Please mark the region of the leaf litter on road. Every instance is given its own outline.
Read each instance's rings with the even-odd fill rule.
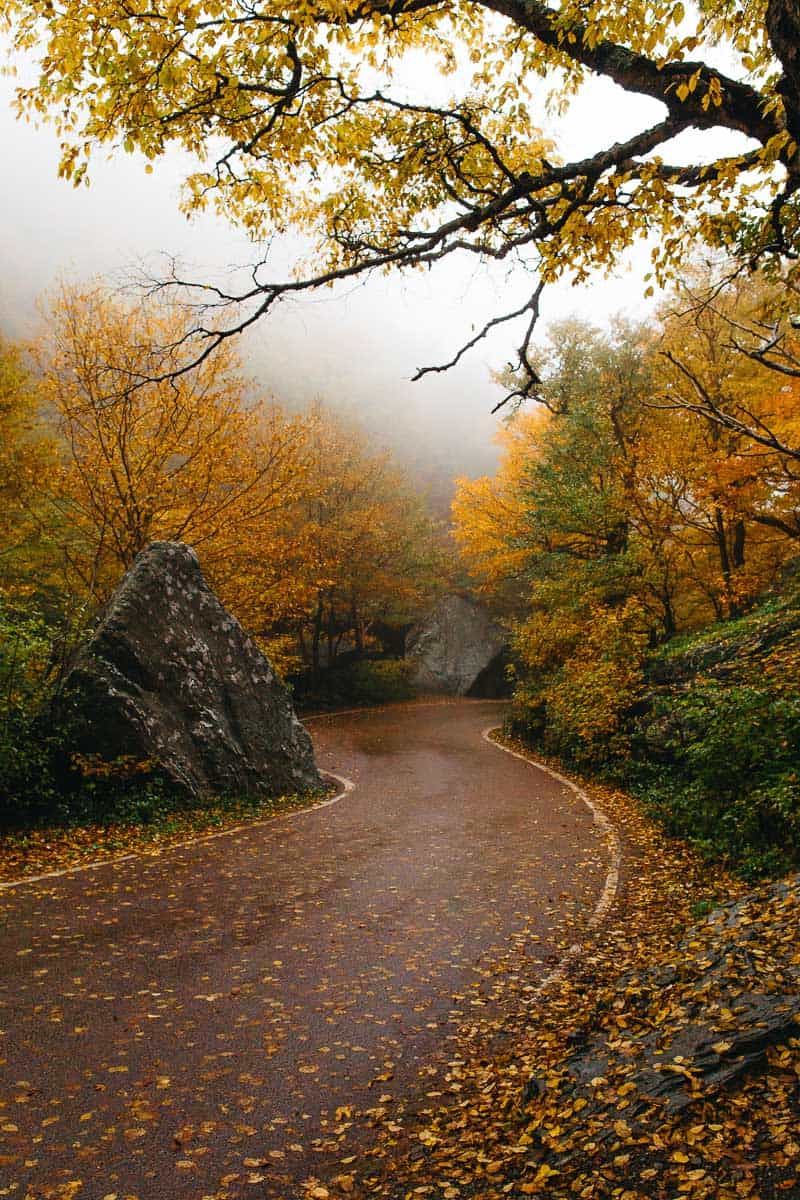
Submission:
[[[667,996],[648,988],[649,968],[672,963],[697,905],[739,898],[742,885],[656,832],[627,797],[607,789],[592,788],[626,840],[623,891],[601,930],[587,931],[604,865],[601,839],[571,862],[587,889],[561,895],[564,876],[555,868],[539,898],[556,927],[553,936],[542,937],[535,921],[520,925],[503,947],[471,964],[476,978],[451,992],[444,1015],[416,995],[438,968],[397,933],[405,960],[397,976],[363,975],[355,996],[319,977],[315,1001],[326,1036],[304,1033],[287,987],[309,950],[305,924],[312,913],[325,919],[320,929],[333,948],[345,931],[322,899],[336,868],[323,871],[322,890],[310,899],[301,885],[282,896],[283,950],[256,964],[254,908],[269,903],[267,891],[231,876],[230,919],[224,925],[217,895],[186,861],[158,884],[160,903],[192,932],[191,952],[210,964],[188,1000],[156,978],[158,961],[175,955],[145,924],[107,951],[113,971],[90,975],[96,932],[107,923],[115,931],[136,896],[122,866],[116,882],[92,887],[85,933],[51,926],[52,948],[35,941],[20,948],[35,953],[24,997],[41,1028],[81,1046],[98,1030],[77,1011],[87,1002],[122,1016],[110,1044],[61,1094],[43,1093],[19,1070],[0,1106],[5,1177],[0,1194],[37,1200],[106,1195],[151,1200],[167,1182],[174,1195],[232,1200],[249,1195],[304,1200],[428,1196],[449,1199],[538,1195],[595,1197],[789,1197],[797,1186],[797,1082],[800,1053],[793,1037],[768,1049],[769,1066],[726,1093],[697,1097],[685,1112],[640,1111],[625,1047],[643,1030],[680,1028],[683,1009],[693,1002],[692,979],[677,978]],[[268,1063],[283,1071],[292,1030],[300,1064],[334,1071],[340,1097],[317,1127],[290,1083],[281,1106],[268,1099]],[[743,915],[759,930],[756,961],[762,982],[776,978],[793,945],[786,933],[790,900]],[[567,1069],[576,1047],[599,1031],[615,1055],[613,1069],[576,1090]],[[178,1049],[206,1039],[188,1078],[178,1060],[146,1062],[149,1030],[163,1025]],[[347,1094],[348,1073],[370,1043],[362,1034],[377,1021],[380,1052],[367,1055],[370,1077],[367,1103]],[[109,1147],[122,1145],[144,1181],[134,1193],[116,1170],[97,1192],[98,1172]],[[583,950],[568,972],[539,995],[540,980],[578,940]],[[386,988],[403,1020],[370,1013],[371,995]],[[213,959],[231,935],[241,950],[221,978]],[[410,1074],[403,1048],[427,1030],[426,1053]],[[70,966],[55,995],[41,988],[67,949]],[[436,945],[437,909],[416,920],[420,937]],[[673,1061],[667,1065],[692,1089],[692,1063]],[[242,1062],[242,1049],[257,1033],[264,1052]],[[726,1005],[720,1003],[718,1048],[728,1041]],[[524,863],[513,882],[521,905],[529,866]],[[361,1032],[335,1033],[362,1009]],[[145,974],[124,986],[134,954]],[[384,927],[366,910],[364,924],[385,940]],[[29,1183],[53,1155],[48,1183]],[[39,886],[35,902],[45,912],[51,890]],[[400,882],[385,878],[382,894],[394,896]],[[170,1160],[151,1157],[156,1146],[169,1147]],[[301,1077],[317,1088],[317,1071]],[[80,1092],[95,1099],[76,1108]],[[241,852],[256,853],[244,835]]]
[[[537,1195],[624,1200],[688,1197],[729,1200],[800,1197],[800,952],[800,879],[746,897],[744,884],[655,828],[632,798],[612,788],[588,785],[626,841],[622,891],[602,928],[593,933],[568,971],[539,996],[535,981],[498,972],[492,1013],[462,1026],[432,1105],[398,1104],[390,1122],[384,1114],[372,1114],[376,1132],[371,1158],[359,1164],[357,1194],[372,1197],[498,1200]],[[707,1089],[691,1058],[678,1055],[659,1066],[681,1080],[685,1096],[676,1112],[667,1102],[638,1094],[641,1041],[652,1035],[667,1049],[700,1013],[719,1033],[711,1049],[722,1062],[752,990],[769,996],[791,992],[784,1039],[764,1048],[758,1061],[726,1085]],[[603,1048],[605,1073],[576,1082],[576,1053],[590,1040]],[[562,949],[566,954],[579,934],[573,925],[563,929]],[[720,914],[697,925],[696,914],[727,903]],[[719,961],[716,976],[707,975],[715,956]]]

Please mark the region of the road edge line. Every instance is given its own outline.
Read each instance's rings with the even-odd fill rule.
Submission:
[[[292,818],[335,804],[353,791],[356,786],[351,780],[324,769],[322,774],[331,778],[341,785],[343,790],[333,797],[301,809],[226,829],[181,842],[172,843],[164,847],[164,851],[184,848],[221,837],[270,824],[275,820]],[[159,856],[144,851],[114,858],[95,861],[56,871],[0,883],[0,892],[33,883],[64,877],[68,875],[134,860]],[[300,718],[301,723],[329,718],[382,711],[396,707],[426,707],[453,704],[455,699],[410,701],[313,714]],[[458,698],[476,703],[507,703],[507,700],[472,698]]]
[[[355,790],[356,784],[347,778],[326,770],[320,773],[334,781],[343,789],[332,797],[307,806],[259,820],[217,831],[181,842],[170,843],[163,848],[164,853],[189,847],[248,830],[270,825],[277,821],[302,816],[337,803]],[[99,860],[56,871],[0,883],[0,891],[10,890],[29,884],[63,877],[81,872],[131,861],[135,859],[158,858],[163,855],[144,851],[104,860]]]
[[[524,754],[507,747],[489,735],[499,730],[499,726],[490,726],[482,731],[482,737],[487,743],[545,773],[572,791],[591,811],[596,826],[602,831],[610,857],[603,889],[587,926],[587,932],[596,930],[601,926],[618,894],[622,859],[622,841],[615,827],[600,806],[591,798],[587,792],[564,775],[541,762],[532,754]],[[536,1002],[551,985],[564,977],[569,966],[584,950],[584,942],[572,944],[565,952],[555,967],[547,973],[535,990],[527,996],[526,1003]]]

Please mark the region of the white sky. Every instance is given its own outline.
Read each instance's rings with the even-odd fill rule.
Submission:
[[[490,317],[520,305],[532,280],[476,267],[474,263],[450,261],[434,272],[406,277],[378,277],[349,289],[293,301],[250,333],[241,346],[247,365],[266,390],[293,404],[318,397],[381,415],[390,442],[394,423],[411,439],[448,441],[455,469],[470,473],[488,468],[492,434],[499,420],[488,413],[501,394],[489,375],[512,357],[522,326],[504,326],[452,371],[411,385],[410,378],[417,366],[444,361]],[[159,254],[177,255],[194,277],[203,278],[252,260],[254,250],[245,237],[211,214],[188,220],[177,209],[184,158],[175,152],[157,161],[152,176],[144,173],[142,160],[119,153],[111,161],[98,157],[93,165],[91,187],[77,189],[57,178],[58,142],[51,128],[17,121],[11,109],[14,81],[0,77],[0,134],[5,164],[0,191],[0,328],[8,337],[26,337],[35,329],[37,301],[63,277],[76,282],[98,273],[119,279],[135,262],[145,262],[158,273]],[[661,106],[647,99],[633,100],[608,81],[597,81],[584,91],[561,126],[559,149],[565,158],[582,157],[631,133],[663,114]],[[544,296],[542,322],[575,313],[601,324],[619,310],[639,319],[650,310],[641,297],[648,256],[643,248],[630,254],[628,268],[577,289],[561,284]],[[687,152],[720,153],[719,137],[706,149],[699,134],[684,137]],[[292,240],[282,249],[291,261]],[[454,449],[463,446],[463,464]]]

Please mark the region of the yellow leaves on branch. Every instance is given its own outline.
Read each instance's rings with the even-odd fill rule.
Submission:
[[[186,180],[185,205],[193,211],[211,204],[258,239],[294,223],[320,239],[320,272],[385,264],[386,255],[406,264],[468,247],[503,254],[537,245],[545,274],[554,277],[570,265],[580,278],[592,266],[609,265],[634,238],[659,228],[668,234],[684,209],[693,220],[682,225],[722,242],[742,231],[745,216],[736,209],[750,182],[775,195],[781,173],[770,170],[778,160],[788,171],[795,153],[785,129],[778,48],[771,44],[760,5],[696,10],[678,0],[596,0],[510,6],[481,0],[405,5],[306,0],[290,5],[267,0],[255,9],[227,0],[160,0],[134,13],[118,0],[3,0],[0,10],[15,47],[40,50],[38,82],[19,91],[20,110],[53,115],[62,137],[62,174],[80,183],[94,146],[111,143],[153,162],[174,143],[200,160]],[[530,93],[541,78],[550,84],[549,108],[563,112],[590,73],[609,77],[637,98],[643,94],[665,105],[670,115],[660,138],[645,126],[627,150],[610,140],[588,170],[577,165],[558,181],[547,164],[566,158],[531,122]],[[680,131],[688,123],[733,131],[754,138],[762,148],[761,162],[735,153],[720,158],[692,178],[662,170],[653,153]],[[438,74],[453,78],[452,96],[436,105],[416,80]],[[658,271],[676,270],[684,251],[673,244],[655,251]],[[720,42],[734,64],[729,79],[712,67],[711,47]],[[448,228],[455,211],[463,227]],[[403,73],[404,58],[417,69]],[[474,242],[462,235],[480,230]]]

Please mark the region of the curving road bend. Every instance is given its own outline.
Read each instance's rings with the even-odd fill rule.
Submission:
[[[559,954],[559,926],[565,912],[591,914],[604,887],[608,852],[591,813],[564,785],[482,740],[481,731],[499,718],[496,703],[456,702],[402,707],[322,718],[310,725],[320,765],[356,783],[341,802],[147,857],[123,861],[0,892],[0,1195],[26,1200],[185,1200],[303,1196],[303,1181],[342,1172],[364,1144],[357,1114],[424,1093],[460,1023],[493,1005],[493,980],[512,971],[536,984]]]

